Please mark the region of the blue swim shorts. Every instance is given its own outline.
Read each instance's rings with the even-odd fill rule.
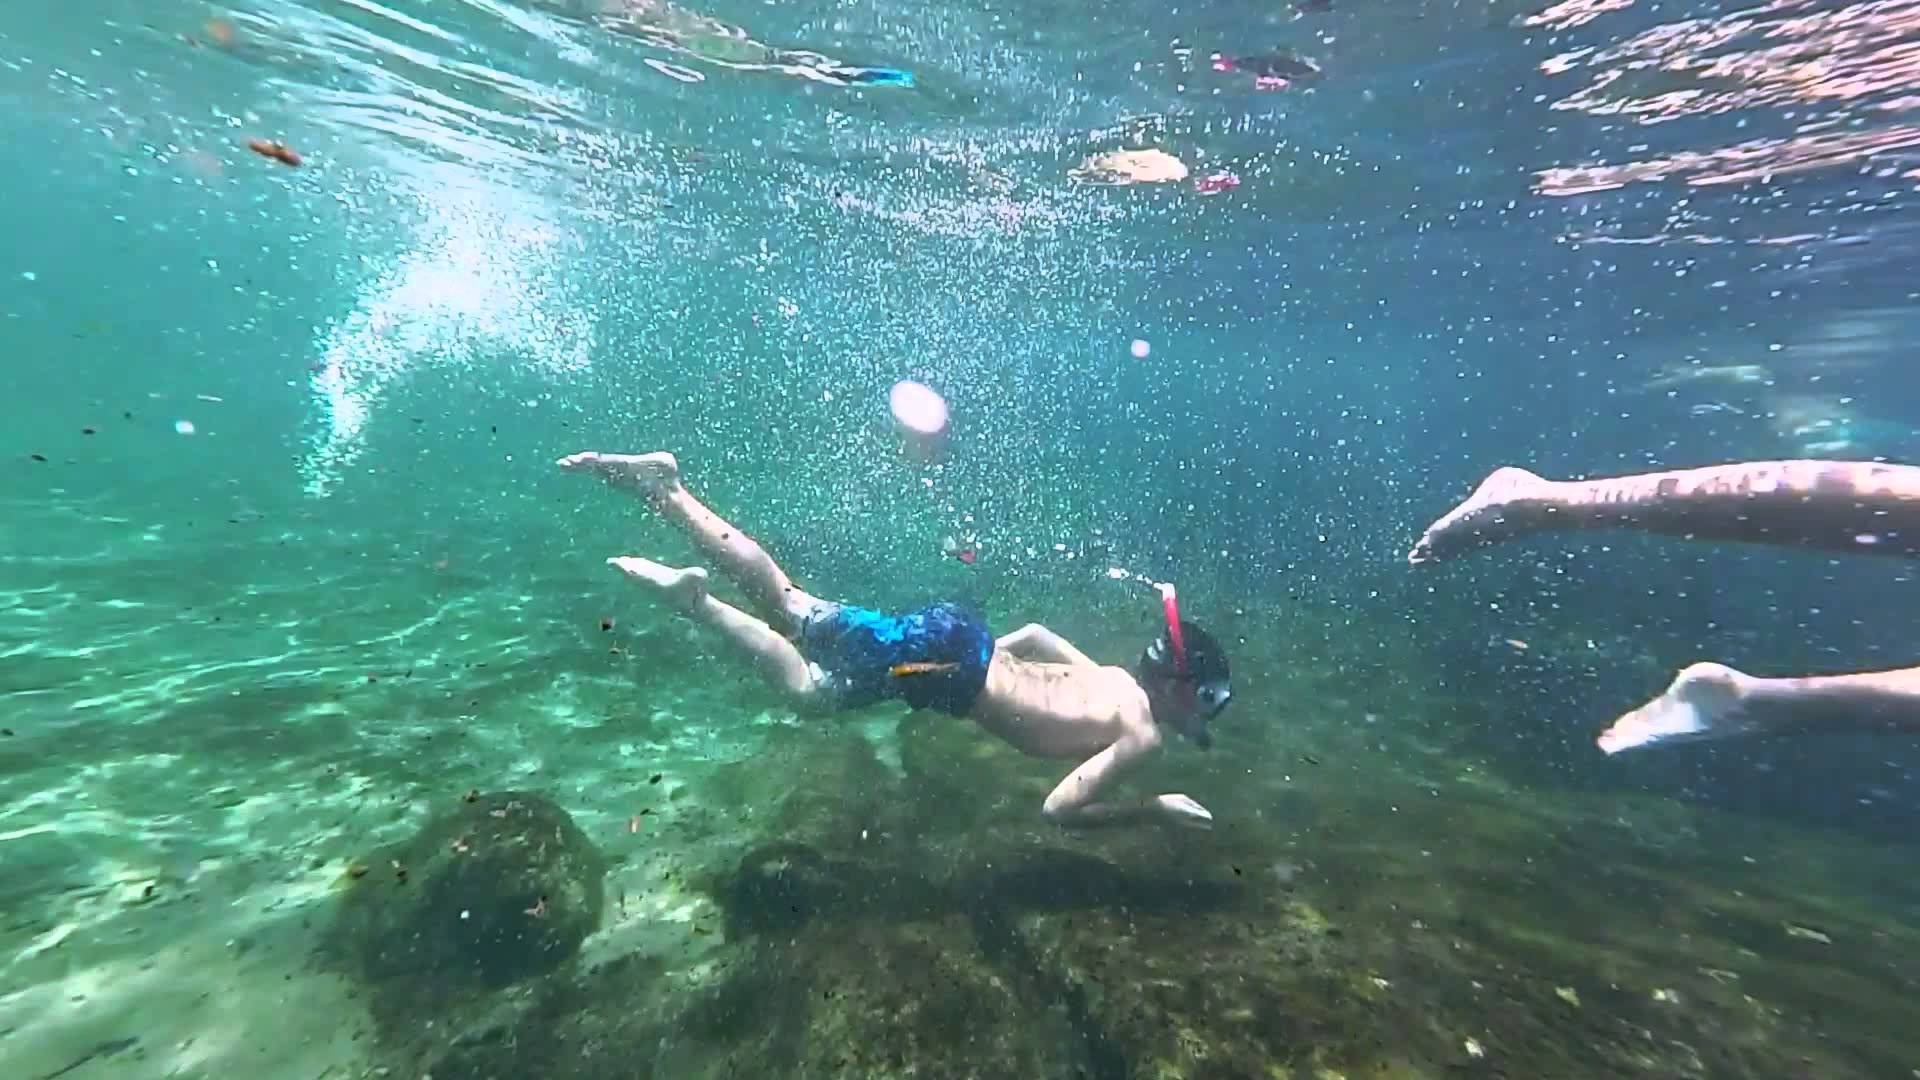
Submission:
[[[995,640],[982,617],[951,603],[934,604],[899,616],[851,605],[830,603],[819,606],[800,625],[798,648],[816,670],[821,685],[836,697],[839,708],[854,709],[889,699],[901,699],[918,709],[934,708],[956,715],[965,715],[984,686]],[[949,664],[953,667],[895,674],[895,666],[905,664]]]

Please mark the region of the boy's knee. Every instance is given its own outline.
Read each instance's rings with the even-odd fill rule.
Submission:
[[[807,715],[822,715],[832,710],[832,698],[809,673],[800,679],[790,681],[782,688],[789,706],[799,713]]]
[[[822,616],[830,605],[822,599],[790,584],[783,587],[779,602],[781,613],[787,621],[789,632],[796,632],[807,623]]]

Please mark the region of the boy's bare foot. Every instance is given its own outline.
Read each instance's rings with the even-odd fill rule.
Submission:
[[[1659,742],[1677,742],[1744,734],[1754,729],[1743,714],[1749,686],[1755,681],[1745,674],[1721,664],[1695,663],[1682,670],[1662,695],[1615,720],[1596,740],[1600,749],[1609,755]]]
[[[1506,515],[1518,513],[1526,500],[1540,498],[1551,489],[1549,483],[1534,473],[1515,467],[1502,467],[1492,473],[1479,484],[1469,498],[1428,527],[1407,556],[1409,563],[1418,565],[1457,555],[1470,548],[1497,540],[1515,529],[1508,524]]]
[[[1214,819],[1209,811],[1185,794],[1170,793],[1156,796],[1153,802],[1165,820],[1188,827],[1210,829]]]
[[[625,488],[647,496],[663,494],[679,487],[680,481],[677,460],[672,453],[663,451],[637,455],[583,452],[564,457],[557,462],[560,468],[573,472],[588,472],[598,475],[612,486]]]
[[[684,612],[691,611],[706,594],[709,576],[705,568],[695,567],[677,569],[643,558],[629,556],[608,558],[607,563],[620,571],[630,579],[655,588],[674,607]]]

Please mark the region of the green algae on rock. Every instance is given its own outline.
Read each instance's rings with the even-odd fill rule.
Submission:
[[[576,953],[583,939],[599,925],[603,906],[604,857],[564,810],[542,796],[523,791],[469,796],[427,823],[414,837],[368,857],[369,872],[353,881],[342,901],[332,940],[334,951],[372,982],[434,983],[442,991],[496,988],[553,970]]]

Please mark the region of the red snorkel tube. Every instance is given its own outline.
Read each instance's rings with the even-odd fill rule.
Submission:
[[[1161,583],[1157,586],[1161,593],[1170,642],[1176,669],[1182,677],[1189,676],[1189,667],[1179,619],[1175,589],[1171,583]]]

